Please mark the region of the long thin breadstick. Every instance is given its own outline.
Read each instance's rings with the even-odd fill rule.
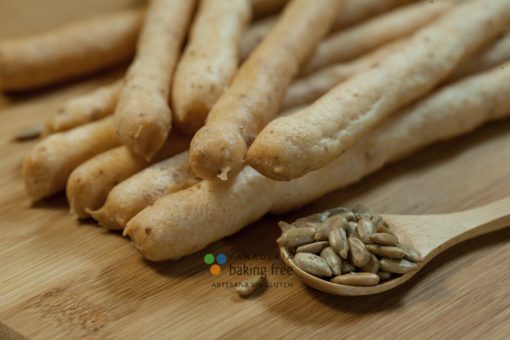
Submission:
[[[396,51],[404,45],[406,39],[396,41],[376,49],[372,52],[350,62],[337,64],[323,69],[313,73],[306,77],[300,78],[291,84],[288,88],[282,103],[282,110],[284,110],[311,103],[326,93],[338,84],[348,79],[356,74],[371,68],[377,66],[384,57]]]
[[[113,83],[101,87],[91,92],[71,99],[62,104],[58,109],[56,114],[50,117],[46,124],[46,133],[51,133],[68,130],[87,123],[98,120],[112,114],[117,104],[122,84],[122,79]]]
[[[449,9],[453,7],[453,3],[449,1],[437,1],[433,2],[423,1],[398,8],[388,13],[369,20],[344,31],[341,31],[328,37],[321,42],[302,70],[302,74],[308,74],[329,65],[340,62],[351,60],[375,48],[383,45],[389,42],[408,36],[437,18]]]
[[[250,5],[248,0],[225,1],[221,0],[207,0],[201,2],[192,27],[188,43],[177,67],[172,89],[172,105],[174,112],[175,123],[180,129],[190,134],[194,133],[203,125],[208,114],[212,107],[230,83],[237,69],[239,62],[239,44],[242,33],[250,18]]]
[[[254,17],[261,17],[278,12],[287,4],[288,0],[250,0],[251,4],[252,12]]]
[[[346,27],[352,25],[401,5],[415,0],[344,0],[333,24],[332,31],[337,31]],[[270,31],[279,17],[275,15],[258,20],[248,28],[241,41],[240,54],[242,60],[246,59],[251,52],[263,39]]]
[[[235,76],[231,86],[224,92],[207,117],[206,125],[195,134],[190,147],[190,162],[194,172],[202,178],[226,180],[229,175],[235,174],[242,169],[247,146],[257,134],[278,112],[285,90],[321,37],[329,30],[341,0],[323,0],[319,1],[293,0],[286,8],[276,26],[267,37],[241,66]]]
[[[91,216],[98,221],[101,226],[110,229],[123,229],[129,220],[139,212],[153,203],[162,196],[184,189],[193,185],[201,181],[192,172],[188,160],[188,152],[184,152],[168,159],[154,164],[141,171],[115,186],[108,195],[104,204],[100,209],[90,212]]]
[[[344,152],[355,142],[398,108],[425,94],[449,75],[461,61],[502,33],[510,22],[510,2],[503,0],[476,0],[463,3],[439,19],[433,24],[419,31],[398,53],[394,53],[384,59],[379,66],[358,74],[334,88],[306,109],[292,115],[273,120],[258,136],[248,152],[248,163],[263,174],[274,179],[285,180],[299,177],[330,162]]]
[[[134,54],[136,40],[143,18],[143,10],[127,10],[120,13],[91,19],[66,26],[53,31],[23,38],[7,40],[0,43],[0,90],[9,91],[20,91],[38,87],[94,72],[127,60]]]
[[[32,202],[36,202],[43,198],[54,194],[64,189],[67,179],[74,168],[93,156],[111,148],[118,146],[120,142],[115,134],[115,130],[112,117],[109,117],[102,120],[88,124],[82,126],[65,132],[57,133],[50,136],[38,143],[24,160],[22,172],[26,190]]]
[[[329,192],[356,182],[390,162],[397,160],[429,144],[464,134],[489,121],[510,115],[510,88],[504,85],[510,82],[510,62],[503,67],[473,77],[443,89],[392,117],[379,128],[340,157],[322,168],[290,182],[277,182],[261,175],[248,166],[229,184],[205,181],[188,189],[168,195],[160,199],[153,205],[143,210],[129,221],[124,232],[145,258],[155,261],[179,258],[197,251],[211,243],[235,232],[269,212],[282,213],[303,205]]]
[[[134,61],[129,68],[115,113],[116,130],[121,142],[137,154],[148,160],[152,158],[162,146],[166,140],[171,127],[171,113],[168,103],[171,79],[180,51],[182,42],[185,36],[192,12],[194,4],[193,0],[184,1],[180,0],[152,0],[149,4],[144,24],[137,45],[137,53]]]
[[[472,74],[491,68],[510,59],[510,32],[499,39],[491,46],[481,51],[474,57],[463,63],[451,74],[449,76],[447,80],[452,81],[463,77]]]
[[[101,153],[91,158],[79,166],[71,173],[67,182],[66,192],[72,214],[79,218],[85,218],[89,216],[89,211],[97,209],[101,207],[105,201],[108,194],[115,185],[148,166],[152,163],[172,156],[187,149],[189,145],[189,138],[177,133],[172,133],[169,138],[151,162],[149,162],[134,154],[125,146],[121,146]]]

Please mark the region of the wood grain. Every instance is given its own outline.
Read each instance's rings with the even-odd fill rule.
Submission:
[[[278,234],[277,217],[267,217],[236,234],[212,245],[204,251],[178,261],[154,264],[144,261],[121,235],[107,232],[91,223],[79,223],[71,218],[63,194],[31,208],[27,206],[20,176],[21,159],[35,143],[14,143],[10,141],[17,129],[46,119],[63,99],[88,90],[112,78],[111,73],[49,90],[0,100],[0,269],[0,321],[24,336],[37,339],[100,338],[237,338],[244,335],[253,338],[275,337],[304,338],[316,337],[373,338],[503,339],[510,336],[510,236],[509,228],[458,245],[440,255],[404,286],[379,295],[360,298],[333,297],[306,287],[292,275],[267,273],[270,282],[293,287],[272,287],[247,300],[240,299],[231,288],[214,288],[212,284],[241,282],[245,276],[229,275],[229,266],[263,267],[270,271],[272,265],[282,269],[283,263],[272,259],[278,252],[275,241]],[[352,205],[361,201],[377,212],[400,214],[443,213],[471,208],[510,195],[510,120],[489,125],[475,132],[452,141],[432,146],[367,178],[350,188],[332,193],[298,212],[281,217],[286,220],[339,205]],[[206,252],[228,254],[229,260],[218,277],[212,276],[202,258]],[[41,4],[48,16],[60,16]],[[0,17],[4,16],[2,6],[10,1],[0,1]],[[78,12],[87,2],[71,9]]]

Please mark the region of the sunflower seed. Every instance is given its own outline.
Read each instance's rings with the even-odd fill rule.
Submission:
[[[370,261],[364,266],[360,268],[363,272],[376,273],[379,271],[380,267],[379,261],[375,255],[371,254],[370,255]]]
[[[395,236],[388,233],[375,233],[371,235],[370,236],[370,240],[374,243],[385,246],[395,246],[398,244],[398,240]]]
[[[328,212],[321,212],[323,213],[318,213],[298,219],[292,223],[294,226],[299,227],[305,227],[307,223],[311,222],[314,223],[321,223],[325,221],[328,216]]]
[[[333,273],[333,275],[340,275],[342,271],[342,261],[338,254],[330,247],[326,247],[320,252],[320,256],[324,259],[325,259],[331,269]]]
[[[353,265],[346,261],[342,261],[342,269],[341,267],[342,274],[353,272],[357,269],[353,266]]]
[[[420,252],[414,248],[411,247],[406,245],[400,244],[398,244],[398,247],[402,249],[404,253],[404,258],[413,262],[419,262],[423,261],[423,258]]]
[[[366,248],[372,253],[379,256],[384,257],[399,259],[404,257],[404,252],[400,247],[390,246],[368,245],[366,245]]]
[[[329,216],[341,215],[342,216],[347,220],[350,221],[355,221],[356,218],[354,214],[350,209],[343,207],[338,207],[340,208],[336,208],[330,209],[328,210],[329,214]]]
[[[376,274],[379,276],[380,280],[380,281],[387,280],[391,278],[391,273],[386,271],[378,271]]]
[[[325,241],[319,241],[321,242],[316,242],[299,246],[296,250],[297,253],[311,253],[316,254],[320,253],[323,249],[329,246],[329,242]]]
[[[283,245],[289,247],[297,247],[306,244],[314,242],[315,229],[310,227],[303,227],[301,228],[294,228],[286,231],[282,235],[277,241],[279,245]]]
[[[375,227],[372,222],[371,222],[366,218],[362,217],[359,221],[357,225],[357,231],[361,241],[366,244],[371,243],[370,238],[371,235],[375,233]]]
[[[369,252],[361,240],[360,240],[351,236],[348,240],[349,247],[349,251],[351,262],[355,267],[363,267],[369,262],[371,257]]]
[[[289,230],[295,228],[293,225],[283,221],[280,221],[278,224],[282,232],[283,233],[284,233]]]
[[[349,249],[349,245],[347,241],[347,237],[344,229],[337,227],[333,227],[328,234],[328,239],[331,246],[340,256],[343,259],[347,259]]]
[[[418,265],[412,262],[408,261],[404,259],[397,260],[388,258],[383,258],[380,262],[381,270],[399,274],[404,274],[408,272],[416,270],[418,267]]]
[[[371,273],[349,273],[351,274],[346,274],[334,277],[330,280],[333,282],[339,284],[354,286],[373,286],[379,284],[379,276],[375,274]]]
[[[363,217],[365,216],[369,216],[371,214],[369,209],[360,204],[358,204],[354,206],[352,210],[354,214],[358,220]]]
[[[318,276],[325,276],[329,277],[332,276],[332,272],[326,260],[319,256],[313,254],[307,253],[297,253],[294,257],[294,261],[297,266],[303,270],[313,275]]]
[[[245,281],[235,288],[236,291],[241,297],[246,298],[253,294],[257,289],[265,285],[267,281],[266,276],[262,275],[258,275],[253,277],[252,277]]]

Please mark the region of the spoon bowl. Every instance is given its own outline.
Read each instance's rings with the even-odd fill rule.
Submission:
[[[291,267],[296,275],[306,284],[316,289],[333,295],[352,296],[360,296],[376,294],[392,289],[408,281],[432,259],[445,250],[461,242],[487,233],[501,229],[510,225],[510,197],[503,199],[482,207],[455,213],[435,215],[381,215],[388,225],[390,230],[395,234],[402,243],[410,246],[420,251],[423,257],[423,261],[417,263],[417,270],[398,276],[374,286],[366,287],[351,286],[338,284],[319,278],[304,271],[295,264],[291,254],[285,246],[279,246],[280,254],[285,263]]]

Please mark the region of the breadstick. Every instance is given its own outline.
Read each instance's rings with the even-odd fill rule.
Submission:
[[[53,31],[23,38],[7,40],[0,43],[0,89],[6,91],[18,91],[31,89],[57,82],[92,73],[127,60],[134,54],[136,40],[143,18],[143,10],[127,10],[116,14],[91,19],[66,26]]]
[[[91,216],[98,221],[101,226],[110,229],[123,229],[129,220],[139,212],[153,203],[162,196],[190,187],[200,181],[192,172],[188,162],[188,152],[183,152],[166,160],[156,163],[137,173],[117,185],[110,191],[104,204],[101,208],[95,211],[90,211]]]
[[[50,117],[46,124],[46,133],[51,133],[68,130],[76,127],[105,117],[112,114],[116,106],[122,85],[122,79],[113,83],[101,87],[91,92],[71,99],[62,104],[54,115]]]
[[[461,64],[447,79],[449,81],[453,81],[461,78],[493,67],[510,59],[510,32],[504,35],[488,48],[481,51],[474,57]]]
[[[372,52],[350,62],[336,64],[313,73],[306,77],[300,78],[291,84],[288,88],[282,103],[282,110],[284,110],[311,103],[326,93],[338,84],[348,79],[356,74],[369,69],[378,65],[383,58],[402,47],[405,40],[398,40],[378,48]]]
[[[227,89],[209,113],[205,126],[199,130],[192,140],[190,151],[190,163],[195,173],[205,179],[220,179],[225,180],[242,169],[247,146],[255,136],[278,112],[285,90],[319,40],[329,29],[341,0],[324,0],[318,1],[294,0],[287,6],[275,27],[267,37],[241,66],[235,76],[231,86]]]
[[[205,181],[190,188],[163,197],[153,205],[143,210],[129,221],[124,232],[145,258],[155,261],[179,258],[197,251],[217,240],[234,233],[268,213],[283,213],[301,206],[327,193],[353,183],[381,168],[386,164],[401,158],[429,144],[464,134],[487,122],[510,115],[510,88],[504,85],[510,83],[510,62],[503,68],[498,68],[452,85],[439,91],[415,105],[403,110],[383,123],[380,128],[362,140],[333,162],[300,178],[287,182],[278,182],[263,176],[248,166],[230,183],[224,184],[219,182]]]
[[[334,88],[307,108],[292,115],[273,120],[258,136],[248,152],[248,163],[263,174],[274,179],[285,180],[299,177],[330,162],[348,149],[351,145],[398,108],[424,95],[448,76],[458,64],[501,33],[510,23],[510,2],[503,0],[474,0],[459,5],[434,23],[418,32],[404,45],[400,51],[385,58],[378,67],[360,73]]]
[[[167,138],[171,127],[171,112],[168,104],[170,85],[174,68],[180,52],[182,42],[186,34],[188,23],[192,14],[194,1],[170,0],[152,0],[149,4],[144,24],[137,45],[137,54],[127,73],[125,84],[120,95],[119,101],[114,114],[117,133],[122,143],[134,152],[147,160],[151,159],[163,145]]]
[[[187,46],[177,67],[172,89],[172,105],[176,125],[182,130],[193,135],[204,123],[209,111],[230,83],[237,69],[239,62],[239,45],[242,33],[250,18],[250,5],[249,0],[226,1],[222,0],[207,0],[201,2],[193,24]]]
[[[303,68],[302,74],[307,74],[332,64],[351,60],[375,48],[383,45],[395,40],[408,36],[424,26],[428,24],[453,7],[453,3],[449,1],[436,1],[434,2],[424,1],[398,8],[386,14],[374,18],[341,32],[332,35],[321,41],[314,53]]]
[[[250,0],[253,16],[257,18],[261,17],[278,12],[287,4],[288,0]]]
[[[64,189],[67,179],[74,168],[93,156],[111,148],[115,147],[121,143],[116,136],[112,117],[107,117],[102,120],[84,125],[80,127],[64,132],[54,134],[49,136],[37,144],[32,150],[28,156],[24,159],[22,171],[26,190],[32,203],[56,193]]]
[[[189,138],[177,133],[172,133],[158,153],[150,163],[131,152],[128,148],[122,146],[106,151],[91,158],[76,168],[71,174],[67,182],[66,191],[67,196],[70,206],[70,211],[78,218],[85,218],[89,216],[88,211],[97,209],[101,207],[105,201],[108,194],[115,185],[150,165],[152,163],[172,156],[187,149],[189,145]]]
[[[332,29],[333,32],[352,25],[401,5],[415,0],[344,0],[334,22]],[[263,39],[270,31],[273,27],[279,17],[275,15],[258,20],[250,26],[242,37],[240,51],[241,60],[245,60],[251,52]]]

